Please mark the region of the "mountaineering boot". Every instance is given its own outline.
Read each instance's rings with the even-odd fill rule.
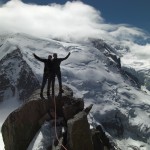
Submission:
[[[62,97],[62,93],[64,93],[64,90],[62,89],[60,89],[58,95],[59,99],[60,98]]]
[[[64,93],[64,91],[65,90],[61,89],[60,88],[59,93]]]

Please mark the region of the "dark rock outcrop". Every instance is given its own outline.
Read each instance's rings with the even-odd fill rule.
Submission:
[[[1,88],[0,93],[0,102],[3,101],[4,94],[5,90],[11,86],[10,82],[8,78],[5,78],[8,76],[4,73],[2,74],[0,74],[0,80],[1,78],[0,83],[0,90]]]
[[[115,144],[117,143],[115,143],[106,136],[104,129],[101,125],[99,125],[95,128],[97,129],[92,129],[92,139],[94,147],[94,150],[100,150],[98,149],[105,150],[120,150],[120,148]]]
[[[121,61],[119,53],[116,52],[118,51],[114,50],[116,49],[112,47],[103,41],[104,40],[98,39],[92,39],[91,41],[94,47],[103,53],[105,58],[104,60],[105,60],[107,65],[110,66],[116,66],[120,71],[121,67]],[[101,59],[103,59],[102,57]]]
[[[31,97],[27,100],[28,102],[21,107],[10,114],[5,121],[2,127],[2,133],[3,139],[5,146],[5,150],[26,150],[29,144],[41,126],[42,122],[46,121],[43,119],[47,118],[47,113],[48,115],[51,110],[54,110],[54,104],[52,99],[49,100],[47,99],[44,100],[40,98],[39,97],[40,90],[36,90]],[[69,99],[73,104],[77,103],[73,101],[77,101],[79,104],[79,100],[73,98],[73,94],[72,90],[65,86],[63,86],[64,92],[63,96],[61,97],[57,96],[55,100],[56,100],[57,110],[57,115],[59,116],[63,116],[63,110],[62,108],[64,104],[66,104],[65,105],[69,103]],[[74,108],[76,111],[77,114],[81,109],[80,107],[79,111],[74,105]],[[46,91],[45,90],[44,95],[45,96],[46,95]],[[66,108],[65,107],[65,111],[68,112]],[[57,90],[56,88],[56,92],[57,94]],[[83,101],[82,99],[81,104]]]
[[[2,127],[2,130],[3,140],[5,144],[5,150],[26,150],[27,147],[40,127],[39,121],[44,114],[49,110],[49,105],[48,101],[44,101],[39,99],[40,100],[33,100],[28,102],[20,108],[10,114],[8,118],[5,121]]]
[[[56,112],[58,121],[56,123],[57,128],[63,128],[66,130],[63,132],[61,131],[58,137],[63,145],[69,150],[78,150],[76,149],[85,150],[104,150],[105,147],[109,150],[109,141],[106,135],[101,130],[97,129],[90,129],[90,126],[88,122],[87,116],[93,105],[91,105],[84,109],[84,103],[82,99],[73,98],[73,94],[72,90],[65,86],[63,86],[64,92],[61,97],[57,95],[55,99],[57,108]],[[40,90],[36,90],[28,100],[28,102],[10,114],[5,121],[2,127],[2,133],[3,139],[5,146],[5,150],[26,150],[36,134],[39,130],[42,125],[45,121],[45,120],[50,121],[52,129],[55,127],[54,103],[54,99],[43,99],[39,98]],[[50,141],[50,145],[47,145],[47,149],[50,150],[54,147],[58,150],[62,149],[60,142],[58,145],[57,139],[52,139],[56,142]],[[44,97],[46,97],[46,91],[44,91]],[[56,86],[56,96],[58,91]],[[64,118],[59,123],[60,118]]]
[[[70,150],[79,150],[77,149],[84,150],[94,150],[93,147],[91,136],[91,133],[89,124],[87,118],[88,113],[84,111],[82,111],[77,114],[72,119],[68,120],[67,124],[68,130],[68,146]]]
[[[78,98],[79,99],[73,98],[71,98],[65,101],[65,105],[63,107],[63,114],[65,119],[68,120],[74,117],[75,114],[76,116],[76,114],[84,109],[84,104],[83,100]]]

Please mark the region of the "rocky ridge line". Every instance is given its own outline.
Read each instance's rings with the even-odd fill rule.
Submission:
[[[105,133],[100,125],[96,128],[90,129],[90,126],[88,122],[87,116],[89,112],[92,108],[92,105],[84,109],[84,103],[83,99],[78,98],[74,98],[72,90],[67,87],[64,87],[64,93],[62,97],[56,96],[57,112],[57,121],[60,117],[64,119],[60,122],[57,122],[57,126],[65,128],[65,132],[59,134],[59,138],[60,138],[62,142],[68,150],[78,150],[76,149],[85,150],[100,150],[119,149],[116,145],[111,143],[109,139],[105,134]],[[5,146],[5,150],[26,150],[37,132],[39,131],[42,125],[45,121],[54,122],[54,104],[52,99],[48,99],[42,100],[44,99],[39,98],[39,94],[40,90],[36,90],[31,96],[28,100],[28,102],[10,114],[5,121],[2,127],[2,133]],[[50,150],[54,149],[61,150],[60,144],[54,139],[55,143],[51,141],[45,149]],[[47,93],[45,91],[44,95]]]

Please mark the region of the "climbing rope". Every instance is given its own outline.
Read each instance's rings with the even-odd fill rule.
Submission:
[[[58,142],[60,143],[60,141],[58,137],[56,123],[57,120],[56,115],[56,102],[55,95],[54,93],[54,98],[53,99],[54,103],[55,115],[55,135]],[[61,146],[66,150],[67,150],[67,149],[62,143]]]

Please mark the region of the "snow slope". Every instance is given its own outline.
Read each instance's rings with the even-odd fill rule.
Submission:
[[[43,64],[35,60],[32,53],[35,53],[39,56],[45,58],[50,54],[54,53],[54,52],[58,53],[58,57],[65,57],[70,51],[71,53],[70,57],[61,64],[62,75],[63,83],[69,86],[73,89],[75,96],[79,97],[83,97],[85,101],[85,105],[94,104],[94,105],[89,117],[89,121],[93,127],[97,124],[102,124],[107,132],[111,135],[113,140],[116,140],[121,149],[126,150],[128,149],[131,150],[137,147],[141,150],[149,150],[150,148],[150,104],[150,94],[143,91],[142,92],[130,78],[119,69],[116,63],[110,56],[105,54],[110,52],[115,55],[119,53],[114,48],[110,51],[102,46],[98,50],[91,41],[76,43],[67,43],[49,39],[38,38],[23,34],[14,34],[12,35],[7,35],[4,40],[1,36],[0,39],[0,45],[2,45],[0,48],[0,59],[2,59],[6,54],[11,52],[18,46],[22,52],[23,58],[26,61],[33,71],[38,79],[41,81],[43,70]],[[101,45],[104,45],[103,41],[101,41]]]

